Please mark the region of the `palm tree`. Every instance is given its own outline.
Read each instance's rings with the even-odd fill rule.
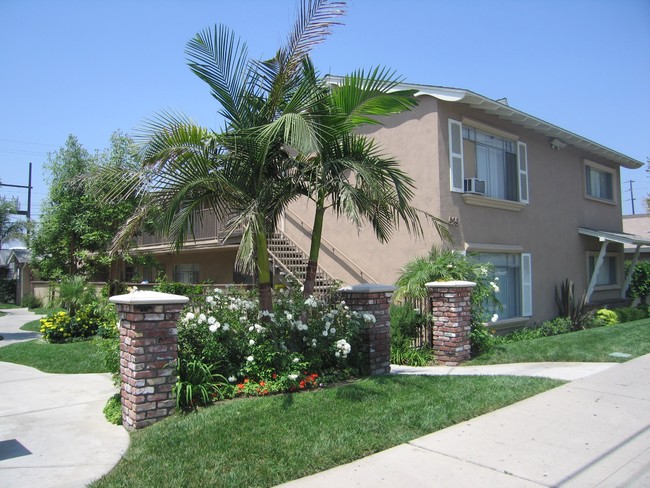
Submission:
[[[421,236],[422,230],[419,218],[420,213],[430,216],[440,235],[446,235],[442,221],[410,206],[414,188],[413,180],[399,168],[399,162],[384,154],[372,139],[354,132],[360,125],[380,124],[378,117],[385,116],[409,110],[417,104],[413,90],[397,90],[400,80],[391,72],[384,68],[376,68],[366,72],[361,70],[345,77],[337,85],[320,87],[323,94],[315,108],[313,125],[318,132],[317,140],[318,150],[304,158],[303,178],[308,188],[308,197],[315,202],[315,211],[309,258],[304,286],[305,297],[312,294],[314,290],[325,213],[329,207],[339,216],[345,216],[359,227],[364,220],[370,223],[377,238],[382,242],[388,241],[401,222],[409,231]],[[312,69],[304,78],[312,80],[315,85],[319,83]]]
[[[155,213],[159,222],[159,230],[169,235],[178,250],[195,226],[195,210],[209,207],[220,217],[228,218],[228,232],[244,228],[236,262],[245,270],[256,269],[262,310],[271,310],[271,277],[266,237],[275,230],[280,216],[288,203],[305,191],[294,181],[295,165],[287,153],[287,145],[308,155],[315,147],[308,120],[315,98],[304,82],[303,63],[312,47],[323,41],[344,11],[344,2],[328,0],[304,0],[299,10],[297,20],[285,46],[281,47],[272,59],[264,61],[249,61],[246,47],[226,26],[216,26],[200,33],[186,45],[190,69],[210,86],[212,95],[221,105],[219,112],[226,122],[222,133],[214,133],[198,126],[182,115],[163,113],[145,126],[142,168],[138,172],[112,176],[120,178],[121,184],[116,184],[113,196],[138,193],[141,199],[139,208],[121,234],[122,238],[129,237],[143,220]]]

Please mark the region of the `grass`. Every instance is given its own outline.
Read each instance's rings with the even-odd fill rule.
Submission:
[[[35,340],[8,345],[0,348],[0,361],[15,363],[33,367],[47,373],[78,374],[83,373],[99,373],[108,372],[103,360],[103,354],[93,340],[75,342],[63,344],[54,344],[46,343],[40,340]]]
[[[613,357],[609,354],[616,352],[630,354],[633,358],[650,353],[650,318],[637,321],[575,332],[561,335],[498,345],[493,350],[478,357],[466,365],[497,364],[523,362],[543,362],[547,361],[556,362],[622,362],[629,359]]]
[[[223,402],[194,414],[174,416],[132,435],[130,448],[115,469],[91,486],[97,488],[136,486],[174,487],[182,486],[269,487],[344,464],[518,401],[559,385],[561,382],[546,379],[505,377],[418,377],[388,375],[359,381],[347,385],[312,392]]]
[[[27,323],[20,327],[21,330],[33,332],[40,332],[41,322],[40,324],[40,319],[38,319]]]
[[[18,305],[6,303],[0,303],[0,309],[7,309],[20,308]]]

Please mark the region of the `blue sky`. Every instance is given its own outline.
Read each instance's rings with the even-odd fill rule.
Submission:
[[[576,133],[643,162],[650,156],[650,0],[350,0],[344,24],[334,29],[333,35],[312,54],[321,73],[344,74],[356,69],[380,65],[394,68],[407,82],[465,88],[494,99],[507,97],[511,106]],[[48,192],[42,165],[47,161],[47,152],[56,150],[73,133],[90,152],[106,147],[111,133],[118,129],[129,133],[158,112],[169,109],[185,113],[201,124],[218,130],[217,106],[208,89],[185,65],[185,44],[197,32],[217,23],[229,24],[247,44],[252,57],[269,58],[284,41],[294,18],[297,0],[128,0],[0,0],[0,179],[3,183],[26,185],[28,162],[34,163],[34,213],[38,216],[41,198]],[[636,213],[646,212],[642,202],[650,191],[650,180],[645,169],[622,172],[624,213],[631,213],[627,180],[633,179]],[[0,187],[0,195],[19,196],[24,208],[27,198],[24,190]]]

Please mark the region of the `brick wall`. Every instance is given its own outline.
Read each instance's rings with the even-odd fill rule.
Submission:
[[[426,283],[433,316],[433,345],[435,360],[440,364],[451,366],[455,366],[470,359],[471,345],[471,294],[476,283],[460,281]]]
[[[339,290],[343,299],[352,311],[371,313],[377,320],[373,323],[366,323],[361,332],[362,346],[366,364],[362,367],[369,375],[378,375],[390,372],[390,306],[395,288],[387,285],[360,284],[343,288]]]
[[[120,322],[120,371],[122,383],[121,389],[123,426],[129,430],[136,430],[147,426],[169,415],[174,411],[175,403],[172,392],[176,379],[174,371],[177,358],[177,322],[183,305],[188,301],[187,297],[147,291],[142,291],[110,298],[110,302],[116,303]]]

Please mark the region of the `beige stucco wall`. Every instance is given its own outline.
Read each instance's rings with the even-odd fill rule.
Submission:
[[[187,248],[181,253],[171,253],[158,254],[155,256],[161,265],[163,265],[167,276],[170,280],[174,278],[174,265],[179,264],[199,264],[199,281],[202,282],[209,280],[217,284],[228,284],[233,282],[233,278],[234,264],[237,251],[237,247],[226,247],[224,248],[193,250]]]
[[[450,227],[455,242],[444,245],[464,251],[467,243],[500,246],[516,246],[532,256],[533,301],[533,321],[551,318],[557,314],[553,288],[565,278],[573,280],[579,293],[588,288],[587,251],[599,251],[600,245],[597,239],[578,235],[577,228],[582,227],[621,232],[620,173],[617,166],[569,147],[559,151],[552,150],[546,136],[471,108],[465,104],[443,102],[426,96],[420,98],[420,105],[411,112],[390,117],[382,127],[368,127],[363,132],[373,137],[402,164],[402,168],[414,179],[417,189],[413,204],[436,215],[445,221],[458,219],[459,225]],[[461,194],[449,191],[448,118],[461,120],[466,117],[519,136],[519,140],[527,144],[529,171],[529,203],[517,212],[466,204]],[[425,238],[417,240],[401,229],[386,245],[378,243],[370,229],[364,228],[359,232],[349,223],[330,214],[324,228],[324,238],[380,283],[393,283],[403,265],[416,256],[426,254],[432,244],[441,244],[440,239],[432,226],[425,226]],[[584,158],[611,168],[615,171],[616,204],[609,204],[585,198]],[[355,282],[355,276],[325,250],[320,261],[325,270],[344,281]],[[313,208],[304,202],[298,202],[289,209],[311,227]],[[307,250],[309,231],[299,230],[288,222],[285,232]],[[620,289],[594,292],[593,301],[619,297]],[[619,260],[619,284],[624,283],[622,256]],[[622,246],[610,244],[607,252],[619,252]]]
[[[323,234],[328,243],[321,249],[320,265],[336,278],[348,283],[358,283],[358,273],[351,273],[345,266],[345,259],[338,259],[337,251],[331,251],[329,244],[346,255],[377,282],[391,284],[397,278],[400,268],[414,256],[426,254],[434,242],[441,243],[434,226],[423,221],[424,238],[417,239],[409,235],[403,225],[386,245],[378,242],[369,225],[363,226],[360,232],[351,223],[332,214],[327,214]],[[412,177],[417,188],[412,204],[435,215],[440,215],[440,181],[436,156],[438,152],[438,133],[437,100],[426,96],[412,112],[397,115],[383,120],[384,126],[368,126],[363,132],[379,141],[387,153],[399,161],[403,170]],[[303,200],[291,205],[290,209],[311,228],[313,220],[313,206]],[[295,228],[288,218],[285,227],[287,235],[298,242],[303,249],[309,250],[309,232]]]

